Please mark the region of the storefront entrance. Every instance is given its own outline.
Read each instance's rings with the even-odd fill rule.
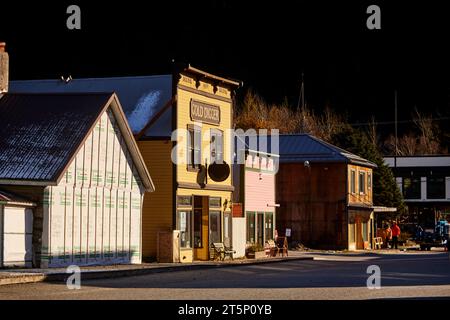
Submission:
[[[209,217],[208,196],[194,196],[194,221],[193,225],[194,233],[194,260],[209,260],[209,236],[208,232],[209,226]]]
[[[180,246],[182,251],[190,250],[193,260],[201,260],[205,261],[210,259],[210,249],[213,243],[224,243],[226,247],[231,247],[232,243],[232,216],[230,211],[222,212],[222,198],[218,196],[190,195],[179,195],[177,198],[177,216],[176,227],[180,232]]]
[[[373,219],[371,211],[367,210],[349,210],[348,237],[349,242],[348,247],[349,250],[357,250],[370,249],[372,241],[373,236],[372,227]]]

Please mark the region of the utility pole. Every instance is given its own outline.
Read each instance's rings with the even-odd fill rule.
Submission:
[[[394,167],[396,168],[398,152],[398,136],[397,113],[397,90],[395,90],[395,111],[395,150],[394,163]]]
[[[300,104],[301,102],[301,106],[303,110],[305,106],[305,102],[304,85],[304,74],[302,71],[302,79],[300,91],[299,97],[298,101],[297,110],[300,110]]]

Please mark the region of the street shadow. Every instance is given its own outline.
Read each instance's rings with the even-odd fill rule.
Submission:
[[[368,279],[372,274],[367,272],[369,266],[374,265],[379,266],[381,274],[381,286],[397,287],[402,286],[417,286],[450,285],[450,261],[447,254],[434,254],[430,255],[418,254],[379,256],[367,261],[322,261],[303,260],[268,263],[255,265],[231,266],[216,268],[205,268],[196,270],[163,272],[142,275],[104,279],[82,280],[82,286],[86,287],[150,289],[154,288],[183,289],[272,288],[319,288],[366,287]]]

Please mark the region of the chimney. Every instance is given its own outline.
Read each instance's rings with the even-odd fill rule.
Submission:
[[[9,58],[8,54],[5,50],[6,43],[4,42],[0,42],[0,94],[8,91],[9,73]]]

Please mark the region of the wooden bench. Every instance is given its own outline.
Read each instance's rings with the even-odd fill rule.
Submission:
[[[268,240],[267,242],[266,240],[265,248],[266,256],[271,257],[277,256],[278,250],[277,246],[274,240]]]
[[[224,247],[226,246],[222,243],[214,243],[212,244],[213,254],[213,260],[217,260],[224,261],[226,257],[232,258],[230,259],[233,260],[233,254],[237,252],[235,251],[230,248]]]
[[[382,237],[375,237],[373,241],[374,243],[374,249],[382,249],[383,242]]]

